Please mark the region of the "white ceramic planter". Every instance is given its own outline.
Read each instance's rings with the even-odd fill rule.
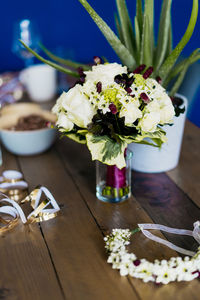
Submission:
[[[174,122],[173,126],[166,125],[164,128],[168,141],[166,144],[163,144],[161,149],[156,148],[151,146],[133,143],[129,145],[129,149],[133,152],[132,169],[138,171],[148,173],[155,173],[164,172],[172,169],[176,167],[179,161],[179,159],[181,148],[183,134],[187,110],[187,99],[183,96],[177,93],[177,96],[183,99],[185,108],[186,108],[185,112],[178,117],[174,117]]]

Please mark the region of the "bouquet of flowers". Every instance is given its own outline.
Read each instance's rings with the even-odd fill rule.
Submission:
[[[95,61],[99,64],[93,66],[91,70],[84,72],[82,68],[79,68],[80,80],[67,93],[63,92],[53,108],[53,112],[57,115],[57,127],[63,134],[80,143],[86,144],[92,156],[92,160],[97,160],[108,165],[115,165],[119,170],[126,166],[124,154],[128,144],[133,142],[138,143],[143,143],[159,147],[166,141],[165,132],[161,127],[166,124],[172,124],[175,113],[174,107],[170,98],[167,94],[165,89],[154,79],[149,77],[153,71],[152,66],[146,69],[146,65],[141,65],[133,71],[128,71],[127,67],[116,63],[107,63],[101,64],[99,58],[95,57]]]

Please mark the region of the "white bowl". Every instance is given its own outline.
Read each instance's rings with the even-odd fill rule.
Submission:
[[[50,128],[46,128],[42,129],[27,131],[20,131],[4,130],[6,129],[1,130],[1,140],[6,149],[15,154],[20,155],[35,155],[43,152],[47,150],[54,143],[56,136],[56,129]]]
[[[41,153],[45,151],[54,143],[56,136],[56,129],[52,128],[45,128],[33,130],[21,131],[10,130],[6,129],[16,125],[19,118],[21,117],[25,117],[31,114],[36,114],[41,116],[53,123],[56,121],[56,116],[49,111],[45,111],[40,108],[41,107],[31,103],[20,103],[7,106],[1,110],[0,125],[0,134],[1,140],[6,149],[15,154],[20,155],[35,155]]]

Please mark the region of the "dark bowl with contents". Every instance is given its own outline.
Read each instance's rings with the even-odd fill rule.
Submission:
[[[45,151],[54,143],[56,136],[56,131],[53,127],[56,121],[56,116],[49,111],[42,110],[39,106],[31,104],[23,103],[11,105],[6,109],[4,114],[4,108],[1,112],[0,122],[1,140],[5,147],[11,152],[18,155],[35,155],[41,153]],[[20,108],[17,106],[21,106]]]

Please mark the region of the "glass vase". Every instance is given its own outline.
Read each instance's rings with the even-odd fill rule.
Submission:
[[[115,165],[109,166],[98,161],[96,163],[96,195],[98,199],[105,202],[114,203],[118,203],[122,202],[127,199],[131,196],[131,164],[132,152],[127,149],[125,153],[126,167],[120,169]]]

